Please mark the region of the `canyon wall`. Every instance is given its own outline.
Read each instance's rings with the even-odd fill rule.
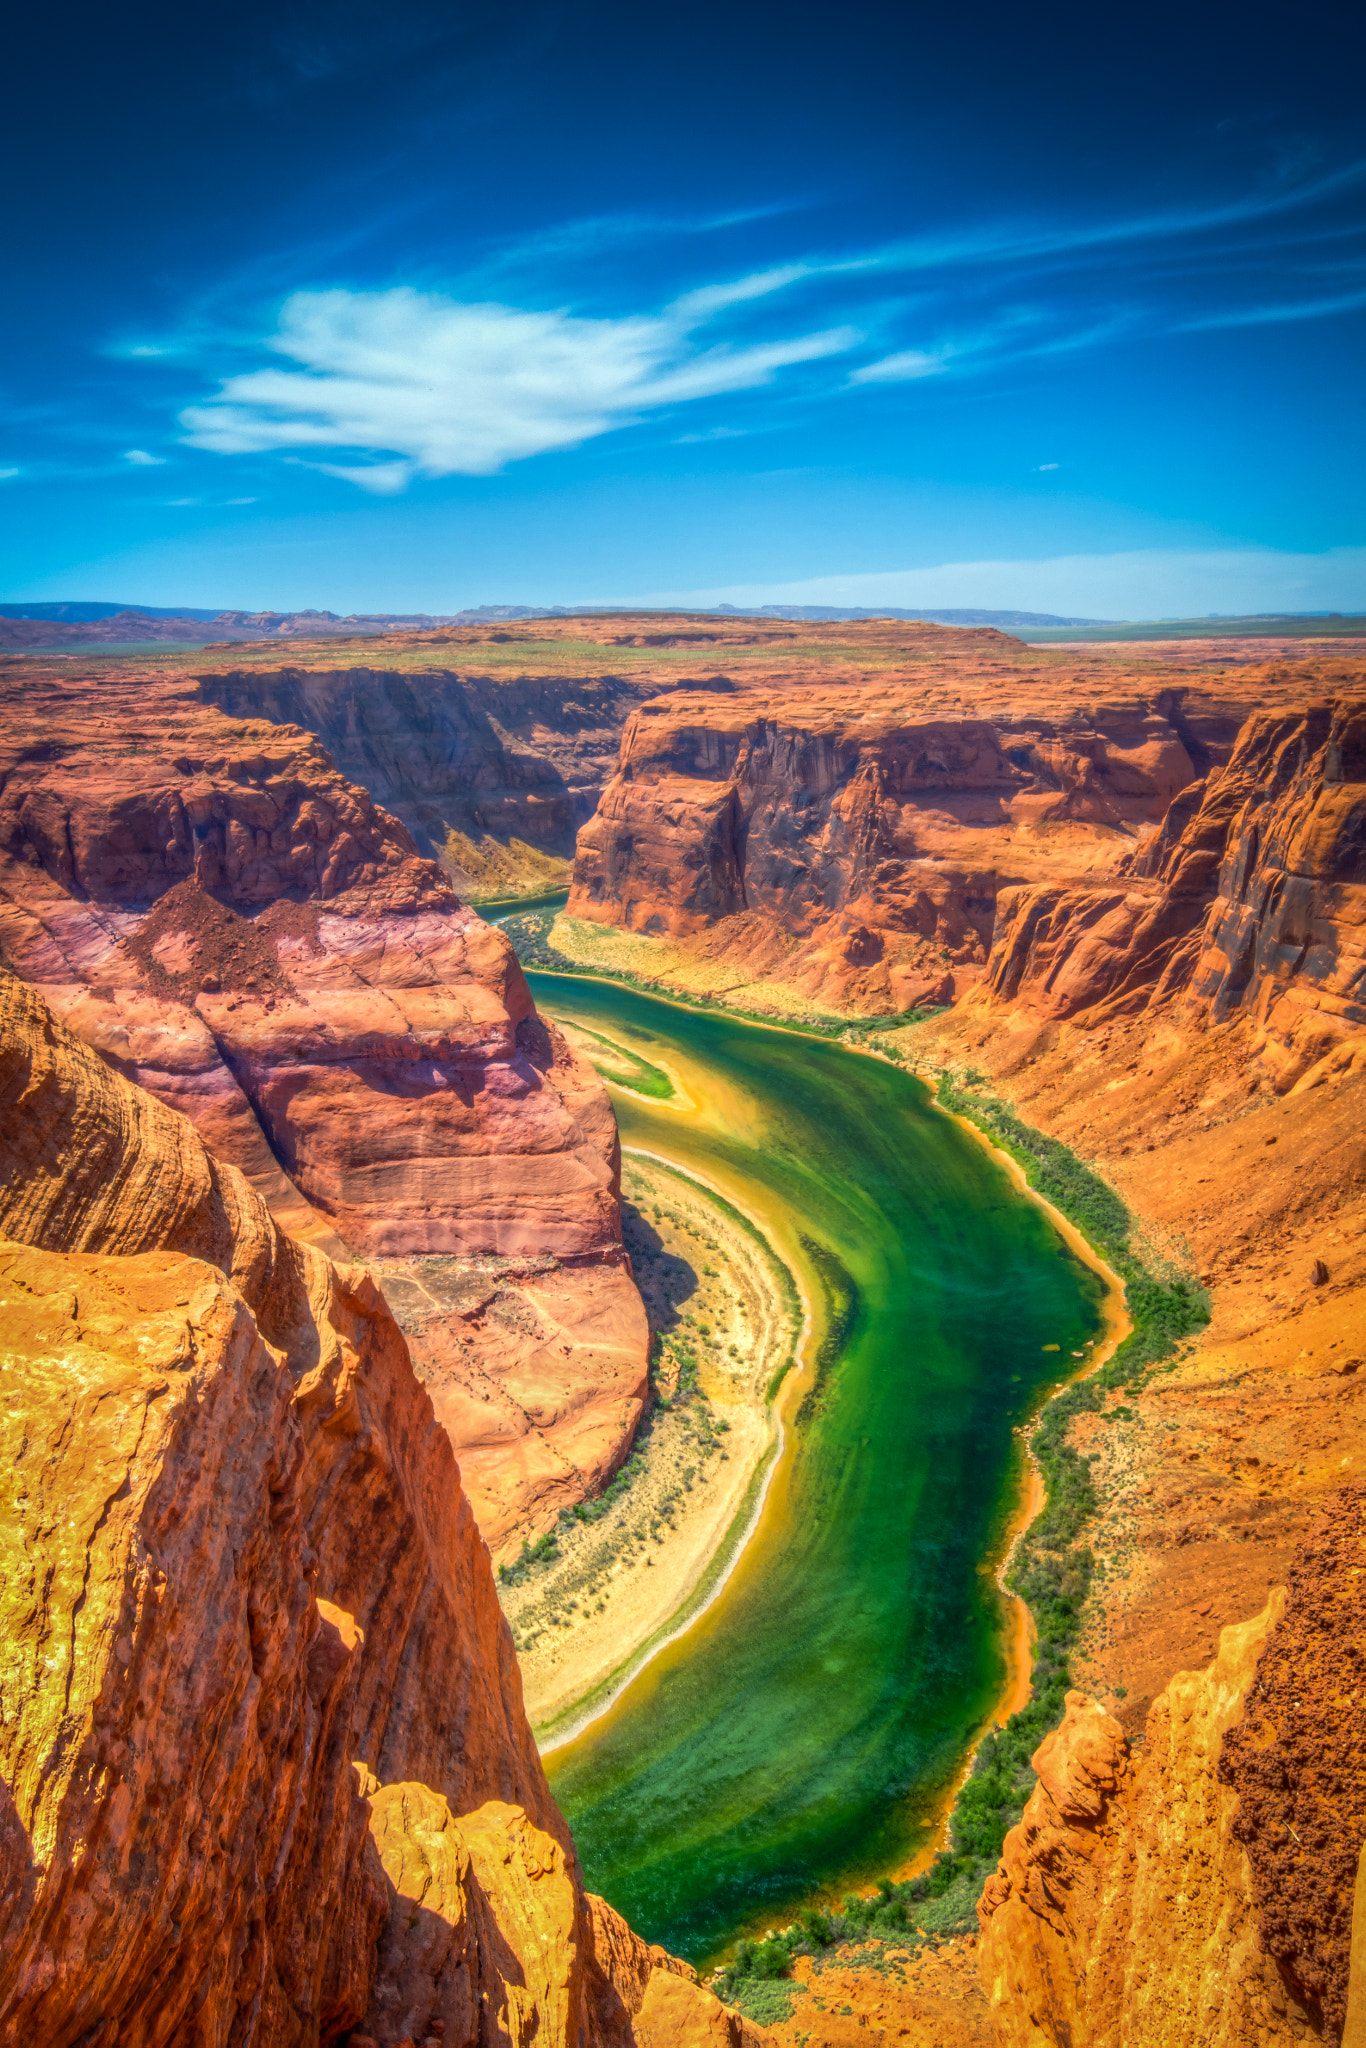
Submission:
[[[1196,2040],[1213,2048],[1317,2040],[1336,2048],[1343,2038],[1352,1965],[1353,1894],[1366,1826],[1366,1753],[1359,1716],[1366,1623],[1366,1489],[1355,1485],[1335,1496],[1294,1560],[1288,1592],[1277,1589],[1256,1619],[1222,1629],[1217,1657],[1205,1670],[1178,1672],[1149,1710],[1141,1750],[1096,1701],[1072,1692],[1064,1721],[1036,1752],[1037,1785],[980,1902],[980,1969],[1001,2048],[1038,2043],[1160,2047]]]
[[[937,634],[925,627],[927,673],[904,678],[730,686],[678,691],[637,708],[624,731],[619,769],[578,841],[569,915],[686,941],[707,934],[707,958],[759,953],[766,968],[820,1002],[877,1014],[950,999],[983,977],[1004,889],[1059,876],[1076,883],[1111,873],[1192,782],[1227,759],[1246,705],[1231,693],[1194,685],[1137,688],[1121,673],[1098,690],[1093,675],[1038,677],[1013,658],[1026,652],[999,633]]]
[[[535,855],[572,856],[576,830],[593,812],[616,761],[621,728],[632,707],[658,685],[624,675],[500,676],[436,667],[414,671],[370,665],[346,668],[228,669],[199,675],[198,696],[235,719],[264,719],[315,733],[341,771],[402,820],[423,852],[443,862],[460,888],[510,893],[535,881]],[[545,881],[552,886],[561,870],[546,862]]]
[[[516,1659],[453,1456],[382,1297],[366,1273],[286,1237],[244,1175],[213,1157],[190,1122],[115,1072],[53,1016],[37,992],[0,968],[0,1282],[4,1311],[6,1461],[15,1497],[1,1533],[0,2043],[55,2048],[114,2044],[364,2044],[677,2043],[707,2031],[739,2048],[742,2024],[584,1891],[570,1836],[550,1796],[523,1712]]]
[[[1255,1026],[1254,1051],[1281,1091],[1351,1069],[1366,1058],[1366,953],[1360,931],[1366,918],[1366,710],[1360,687],[1353,693],[1248,717],[1226,769],[1184,792],[1153,841],[1122,870],[1122,886],[1104,890],[1031,887],[1002,896],[999,932],[982,995],[1052,1019],[1111,1016],[1184,1004],[1217,1024],[1239,1012]]]
[[[185,678],[104,683],[13,677],[0,699],[0,948],[57,1014],[125,1076],[193,1118],[218,1156],[243,1168],[288,1230],[332,1251],[439,1273],[446,1287],[468,1270],[478,1286],[492,1273],[515,1306],[523,1280],[552,1272],[551,1303],[528,1325],[534,1340],[517,1353],[494,1318],[440,1316],[413,1340],[493,1541],[506,1541],[598,1487],[625,1454],[646,1392],[647,1325],[621,1244],[618,1141],[610,1104],[598,1079],[536,1010],[507,940],[460,903],[441,868],[421,858],[404,827],[337,771],[316,739],[295,727],[236,720],[203,705]]]
[[[1349,1973],[1355,1997],[1366,1998],[1366,1949],[1353,1959],[1353,1905],[1358,1868],[1366,1851],[1366,1570],[1366,1486],[1354,1485],[1337,1496],[1296,1557],[1289,1576],[1284,1616],[1271,1634],[1245,1698],[1243,1718],[1225,1735],[1219,1777],[1238,1799],[1233,1835],[1246,1853],[1260,1933],[1292,1993],[1319,2021],[1330,2045],[1342,2039],[1347,2019]],[[1366,2027],[1366,2003],[1356,2017]]]
[[[1198,1274],[1212,1292],[1212,1322],[1141,1391],[1112,1392],[1072,1430],[1099,1496],[1088,1541],[1103,1564],[1072,1667],[1087,1690],[1039,1755],[1040,1785],[983,1904],[985,1977],[1000,2041],[1067,2044],[1336,2040],[1342,2024],[1353,1879],[1366,1830],[1359,1745],[1359,1504],[1337,1492],[1366,1462],[1366,1014],[1361,987],[1366,668],[1355,650],[1174,679],[1097,678],[986,676],[971,659],[914,687],[868,678],[769,693],[676,693],[636,712],[599,815],[581,832],[571,915],[662,938],[661,959],[751,960],[757,1005],[766,975],[783,976],[816,1003],[877,1015],[929,997],[953,1006],[887,1040],[920,1071],[1004,1097],[1025,1122],[1061,1139],[1120,1193],[1149,1270]],[[1292,1604],[1283,1623],[1242,1621],[1288,1581]]]
[[[1064,1721],[1036,1752],[1037,1785],[977,1909],[982,1930],[979,1964],[1000,2048],[1049,2043],[1061,2048],[1171,2047],[1194,2041],[1216,2048],[1320,2039],[1321,2015],[1288,1986],[1259,1926],[1237,1795],[1219,1779],[1220,1748],[1241,1722],[1259,1658],[1275,1641],[1283,1596],[1276,1595],[1256,1620],[1223,1629],[1218,1656],[1205,1672],[1179,1672],[1151,1708],[1143,1751],[1135,1753],[1118,1724],[1094,1701],[1072,1692]],[[1335,1985],[1346,1988],[1346,1951],[1335,1956]],[[1323,1729],[1325,1748],[1332,1752],[1334,1730]]]

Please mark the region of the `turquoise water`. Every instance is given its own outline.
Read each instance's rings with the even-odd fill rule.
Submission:
[[[563,887],[535,894],[497,899],[490,899],[470,905],[488,922],[502,922],[507,916],[546,909],[562,910],[568,902],[568,889]]]
[[[546,1759],[552,1787],[575,1832],[587,1879],[645,1935],[698,1962],[711,1958],[740,1931],[780,1919],[801,1901],[898,1868],[932,1837],[929,1821],[1002,1693],[1002,1606],[989,1560],[1014,1496],[1020,1450],[1013,1432],[1101,1328],[1101,1284],[979,1144],[930,1106],[927,1089],[895,1067],[834,1045],[668,1004],[611,984],[531,973],[538,1008],[580,1022],[684,1080],[687,1110],[613,1089],[624,1145],[657,1152],[707,1177],[758,1218],[798,1277],[815,1315],[804,1371],[786,1404],[791,1439],[757,1532],[721,1597],[681,1640],[661,1653],[604,1719]]]

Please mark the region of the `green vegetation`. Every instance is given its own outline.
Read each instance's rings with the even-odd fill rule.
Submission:
[[[604,1078],[656,1100],[668,1100],[674,1096],[675,1090],[667,1073],[617,1042],[584,1026],[579,1026],[580,1033],[605,1048],[602,1055],[590,1055],[593,1065]],[[703,1270],[710,1273],[711,1267]]]
[[[1356,637],[1366,634],[1366,615],[1332,614],[1274,614],[1132,622],[1112,622],[1074,628],[1028,628],[1028,642],[1035,646],[1073,643],[1134,642],[1174,639],[1207,639],[1273,636],[1279,638],[1321,638]]]
[[[903,1949],[958,1930],[964,1919],[972,1916],[978,1889],[962,1872],[946,1883],[941,1874],[896,1883],[884,1877],[873,1896],[847,1895],[838,1909],[807,1908],[794,1924],[759,1941],[739,1940],[728,1964],[712,1982],[721,1999],[757,2020],[760,2008],[773,2005],[772,1988],[778,1980],[791,1978],[792,1966],[800,1955],[820,1960],[834,1947],[845,1945],[865,1953],[840,1956],[842,1966],[855,1962],[881,1966],[880,1946],[891,1944]]]
[[[599,1520],[626,1494],[633,1482],[645,1469],[645,1459],[641,1450],[634,1450],[611,1481],[596,1498],[579,1502],[570,1510],[563,1510],[559,1518],[563,1522],[590,1524]]]
[[[933,1009],[912,1009],[894,1016],[871,1019],[841,1017],[826,1013],[792,1017],[750,1010],[689,991],[668,981],[648,982],[635,974],[595,962],[589,967],[560,952],[550,941],[550,933],[559,911],[551,909],[503,919],[500,928],[507,934],[523,967],[618,985],[696,1010],[782,1028],[798,1035],[836,1041],[851,1038],[857,1042],[872,1032],[903,1028],[924,1021],[938,1012]],[[659,1092],[628,1078],[622,1084],[648,1094]]]
[[[1030,1701],[981,1743],[951,1819],[951,1851],[942,1853],[928,1872],[905,1887],[923,1931],[948,1932],[970,1925],[981,1882],[999,1855],[1005,1834],[1019,1819],[1035,1778],[1028,1759],[1045,1735],[1060,1722],[1072,1676],[1070,1666],[1095,1568],[1092,1552],[1077,1540],[1098,1505],[1089,1462],[1067,1441],[1072,1422],[1083,1413],[1105,1413],[1107,1398],[1117,1391],[1138,1393],[1161,1365],[1173,1363],[1180,1343],[1209,1320],[1208,1294],[1190,1278],[1163,1279],[1146,1266],[1131,1247],[1132,1219],[1120,1196],[1063,1144],[1024,1123],[1006,1103],[982,1091],[983,1076],[970,1072],[962,1078],[941,1077],[937,1093],[942,1106],[972,1122],[1022,1165],[1031,1186],[1080,1229],[1122,1281],[1133,1329],[1100,1370],[1062,1390],[1045,1404],[1030,1445],[1045,1482],[1045,1506],[1017,1547],[1006,1585],[1029,1605],[1038,1632]],[[1123,1405],[1107,1412],[1113,1420],[1134,1420],[1133,1409]]]
[[[615,1476],[596,1498],[579,1502],[571,1509],[561,1510],[559,1525],[590,1524],[599,1520],[624,1497],[637,1477],[645,1470],[644,1439],[647,1432],[642,1431],[637,1440],[637,1445]],[[558,1529],[543,1534],[533,1542],[523,1538],[520,1554],[513,1562],[498,1565],[498,1578],[504,1586],[520,1586],[530,1577],[559,1560],[561,1553],[557,1539]]]
[[[996,1600],[980,1577],[1023,1426],[1066,1368],[1044,1345],[1080,1351],[1097,1332],[1096,1284],[1066,1255],[1036,1205],[1006,1196],[985,1152],[929,1106],[923,1086],[891,1062],[809,1034],[749,1025],[729,1011],[652,998],[598,977],[529,976],[538,1004],[657,1059],[698,1082],[696,1115],[683,1119],[633,1093],[618,1096],[624,1150],[672,1156],[686,1172],[744,1193],[755,1208],[779,1200],[795,1225],[792,1249],[813,1320],[813,1352],[837,1315],[856,1304],[841,1357],[829,1364],[808,1422],[788,1434],[790,1463],[774,1510],[715,1609],[655,1660],[649,1684],[547,1761],[591,1880],[642,1932],[699,1962],[724,1954],[762,1903],[775,1922],[795,1919],[824,1878],[843,1892],[869,1871],[897,1869],[931,1838],[920,1815],[946,1798],[1002,1684]],[[967,1870],[939,1865],[893,1901],[895,1940],[955,1924],[973,1904]],[[669,1333],[679,1366],[715,1357],[697,1322],[729,1323],[711,1294],[681,1313]],[[675,1437],[676,1485],[701,1448]],[[691,1239],[693,1269],[716,1262],[704,1233]],[[876,1031],[853,1034],[880,1051]]]
[[[770,2027],[780,2025],[790,2018],[797,1988],[793,1982],[750,1975],[728,1981],[724,1989],[719,1983],[714,1987],[725,2001],[759,2026]]]
[[[1021,1165],[1030,1184],[1085,1235],[1123,1283],[1132,1330],[1100,1370],[1066,1388],[1046,1403],[1030,1443],[1045,1483],[1045,1506],[1019,1543],[1006,1583],[1031,1609],[1038,1635],[1028,1704],[981,1743],[951,1819],[951,1850],[941,1854],[923,1879],[932,1916],[917,1913],[919,1925],[945,1932],[970,1924],[979,1885],[999,1855],[1004,1835],[1018,1821],[1035,1779],[1028,1760],[1044,1736],[1062,1720],[1072,1660],[1095,1568],[1093,1554],[1078,1538],[1098,1505],[1089,1462],[1067,1441],[1072,1422],[1083,1413],[1104,1413],[1108,1396],[1119,1390],[1137,1394],[1162,1363],[1174,1360],[1179,1343],[1209,1320],[1208,1295],[1190,1278],[1161,1279],[1131,1249],[1132,1218],[1118,1194],[1064,1145],[1023,1122],[1009,1105],[983,1091],[984,1077],[971,1071],[959,1078],[941,1076],[937,1093],[942,1106],[970,1121]],[[1118,1419],[1132,1419],[1134,1411],[1126,1407],[1110,1411]]]
[[[817,1351],[812,1381],[797,1410],[794,1423],[799,1428],[808,1423],[826,1402],[831,1372],[840,1359],[851,1334],[858,1310],[857,1289],[845,1265],[833,1252],[804,1233],[799,1240],[824,1294],[824,1334]]]
[[[546,1532],[532,1542],[524,1538],[519,1556],[510,1564],[504,1563],[497,1568],[500,1582],[508,1586],[521,1584],[538,1569],[543,1568],[559,1559],[560,1551],[553,1532]]]
[[[1063,1144],[1025,1124],[1008,1104],[983,1092],[984,1076],[970,1070],[956,1080],[947,1074],[940,1078],[937,1093],[941,1105],[972,1123],[1021,1165],[1031,1186],[1075,1225],[1121,1279],[1133,1328],[1103,1372],[1084,1383],[1097,1397],[1086,1405],[1101,1408],[1101,1393],[1120,1386],[1137,1393],[1155,1366],[1173,1357],[1179,1343],[1209,1320],[1209,1297],[1197,1282],[1184,1276],[1165,1281],[1144,1265],[1131,1246],[1132,1218],[1118,1194]]]
[[[524,914],[549,909],[552,917],[567,904],[568,888],[564,884],[557,887],[528,890],[516,896],[501,896],[481,897],[471,893],[464,899],[487,921],[502,921],[512,914]]]

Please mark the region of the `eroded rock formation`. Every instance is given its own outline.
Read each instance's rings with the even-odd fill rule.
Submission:
[[[981,978],[997,931],[997,900],[1010,888],[1080,889],[1111,875],[1160,824],[1183,791],[1227,762],[1240,723],[1257,699],[1250,678],[1140,687],[1122,675],[1032,674],[1006,635],[905,628],[906,652],[925,667],[906,679],[751,683],[672,693],[633,712],[623,737],[620,766],[595,817],[579,833],[570,915],[679,939],[709,935],[708,957],[746,954],[812,997],[874,1014],[959,995]],[[1132,931],[1111,942],[1131,953]]]
[[[241,1165],[292,1232],[365,1258],[501,1261],[515,1293],[519,1267],[554,1262],[560,1314],[538,1349],[536,1403],[519,1402],[515,1373],[493,1429],[478,1420],[469,1445],[480,1453],[480,1506],[497,1538],[544,1523],[607,1476],[625,1453],[646,1389],[646,1324],[621,1246],[616,1125],[602,1084],[536,1011],[507,941],[461,904],[438,866],[419,857],[406,829],[336,771],[318,742],[296,728],[237,722],[201,705],[185,680],[101,687],[61,680],[10,686],[0,761],[0,946],[57,1013],[125,1075],[194,1119],[219,1157]],[[417,1348],[450,1423],[483,1410],[510,1363],[498,1328],[483,1324]]]
[[[382,1298],[366,1274],[286,1237],[241,1172],[214,1159],[188,1121],[113,1071],[53,1017],[37,993],[0,969],[0,1295],[3,1305],[5,1455],[14,1498],[0,1530],[0,1778],[0,2043],[84,2044],[377,2043],[665,2043],[691,2039],[655,1978],[690,1975],[584,1894],[571,1839],[548,1791],[523,1713],[516,1660],[453,1457]],[[737,2048],[740,2023],[689,1982],[687,2009]]]
[[[1366,961],[1360,933],[1366,899],[1366,707],[1360,682],[1353,694],[1248,718],[1226,768],[1182,793],[1154,840],[1129,864],[1124,886],[1105,890],[1034,887],[1005,895],[985,993],[1054,1020],[1092,1011],[1096,1018],[1190,1001],[1217,1023],[1238,1011],[1256,1023],[1255,1050],[1282,1090],[1352,1069],[1366,1059],[1366,1005],[1360,984]]]
[[[1366,1836],[1366,1486],[1353,1486],[1332,1501],[1321,1525],[1300,1549],[1291,1571],[1284,1617],[1271,1635],[1248,1692],[1243,1717],[1225,1736],[1219,1775],[1239,1799],[1234,1835],[1247,1853],[1261,1937],[1299,1999],[1322,2025],[1325,2041],[1339,2042],[1346,2018],[1355,1882]]]
[[[1144,1752],[1135,1755],[1117,1722],[1084,1695],[1070,1693],[1065,1721],[1041,1746],[1034,1759],[1039,1781],[978,1907],[982,1931],[980,1966],[1001,2048],[1048,2043],[1060,2048],[1176,2047],[1196,2040],[1215,2048],[1314,2040],[1318,2028],[1283,1980],[1258,1930],[1251,1874],[1240,1836],[1238,1799],[1218,1775],[1220,1744],[1242,1715],[1258,1658],[1274,1631],[1282,1600],[1277,1595],[1257,1619],[1224,1629],[1215,1662],[1204,1672],[1178,1672],[1151,1709]]]
[[[416,672],[370,665],[349,667],[244,668],[205,672],[196,678],[199,697],[235,719],[265,719],[316,733],[342,772],[404,821],[422,850],[447,865],[459,885],[495,893],[535,882],[535,855],[572,856],[576,830],[590,816],[615,765],[621,728],[631,708],[657,686],[625,675],[496,675],[433,666]]]

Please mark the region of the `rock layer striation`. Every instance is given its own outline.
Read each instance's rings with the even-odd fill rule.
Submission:
[[[549,1793],[523,1712],[516,1660],[449,1443],[412,1371],[402,1336],[367,1273],[287,1238],[241,1172],[216,1160],[188,1121],[114,1072],[52,1016],[36,991],[0,972],[0,1251],[7,1463],[16,1497],[1,1533],[0,2041],[10,2044],[378,2043],[630,2043],[647,2008],[651,2042],[686,2038],[652,2018],[672,2001],[654,1980],[690,1972],[638,1941],[606,1906],[585,1896],[571,1840]],[[685,1998],[739,2047],[740,2023],[690,1982]]]
[[[89,686],[60,680],[10,688],[0,762],[0,946],[19,973],[121,1073],[193,1118],[218,1156],[242,1167],[293,1233],[363,1257],[552,1262],[571,1340],[542,1347],[539,1404],[503,1404],[497,1434],[477,1428],[485,1498],[498,1535],[539,1524],[601,1482],[625,1453],[646,1389],[646,1324],[620,1241],[619,1150],[611,1107],[598,1079],[536,1010],[506,939],[458,901],[444,872],[419,856],[405,828],[338,772],[316,740],[296,728],[237,721],[199,704],[189,684]],[[496,1327],[482,1326],[453,1346],[434,1331],[430,1363],[453,1424],[503,1370],[505,1346]]]
[[[923,633],[922,671],[899,679],[785,681],[777,690],[746,678],[701,692],[684,688],[640,706],[626,725],[618,771],[579,838],[569,910],[574,917],[706,945],[707,958],[749,957],[821,1002],[875,1014],[951,999],[979,981],[1021,890],[1041,902],[1111,882],[1201,780],[1228,764],[1241,725],[1268,685],[1252,672],[1181,683],[1030,671],[1017,644],[991,630],[958,634],[907,628],[907,653]],[[1128,957],[1137,941],[1128,929],[1106,938]]]
[[[1239,1838],[1239,1801],[1218,1775],[1220,1745],[1240,1720],[1255,1668],[1282,1606],[1279,1594],[1255,1620],[1223,1630],[1219,1654],[1206,1672],[1178,1672],[1149,1713],[1144,1751],[1135,1755],[1118,1723],[1084,1695],[1069,1693],[1066,1718],[1034,1755],[1038,1783],[978,1907],[982,1936],[979,1964],[1001,2048],[1049,2042],[1059,2048],[1118,2048],[1126,2042],[1161,2048],[1197,2040],[1216,2048],[1317,2039],[1313,2017],[1287,1987],[1259,1931],[1247,1858]]]
[[[1248,717],[1225,769],[1191,785],[1170,808],[1156,837],[1121,869],[1120,886],[1102,889],[1027,888],[1005,895],[984,994],[1051,1019],[1132,1013],[1189,1003],[1218,1024],[1238,1012],[1255,1025],[1255,1051],[1282,1090],[1355,1069],[1366,1055],[1366,957],[1360,932],[1366,913],[1366,707],[1361,683],[1353,693]]]
[[[195,679],[198,697],[235,719],[263,719],[313,732],[343,773],[402,820],[423,852],[442,861],[461,887],[493,895],[536,883],[538,855],[559,858],[542,864],[545,883],[553,885],[574,848],[575,831],[591,815],[615,766],[621,729],[631,709],[657,685],[622,674],[494,676],[475,667],[400,670],[376,664],[347,667],[243,668],[204,672]]]

